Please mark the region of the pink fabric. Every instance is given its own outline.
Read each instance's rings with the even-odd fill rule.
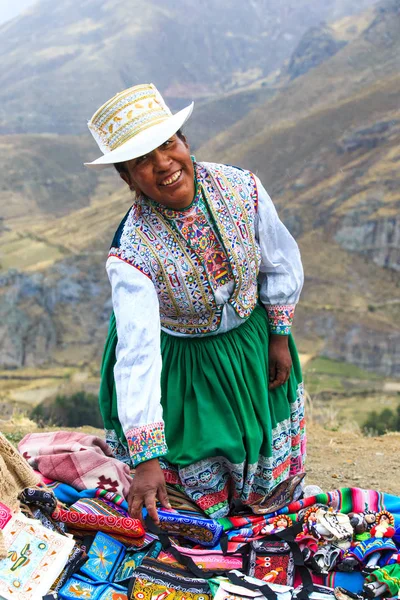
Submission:
[[[119,494],[127,498],[131,482],[129,467],[113,457],[110,447],[99,437],[83,433],[59,431],[52,433],[35,433],[26,435],[18,446],[20,452],[32,467],[41,473],[44,477],[68,484],[78,490],[100,488]]]

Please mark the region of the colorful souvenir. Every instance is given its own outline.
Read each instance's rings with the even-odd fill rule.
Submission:
[[[288,544],[282,541],[270,541],[267,539],[258,541],[251,542],[251,548],[249,558],[249,566],[247,574],[250,576],[268,583],[274,583],[282,585],[292,585],[294,580],[294,561],[292,552]]]
[[[51,517],[56,520],[67,524],[69,530],[85,531],[90,532],[100,531],[112,534],[114,536],[133,545],[141,546],[143,544],[145,533],[140,521],[129,517],[117,516],[110,511],[109,514],[100,514],[96,515],[91,512],[87,513],[77,511],[72,508],[68,510],[58,507]],[[79,502],[82,507],[83,500]]]
[[[170,535],[179,535],[200,545],[206,547],[212,547],[217,544],[223,532],[223,526],[215,520],[209,519],[194,515],[182,515],[176,511],[163,509],[159,509],[158,513],[160,521],[160,528]]]
[[[163,599],[176,598],[182,600],[212,600],[210,589],[206,580],[194,577],[186,570],[163,564],[158,560],[146,557],[143,561],[141,566],[136,570],[130,582],[128,590],[128,596],[129,600],[150,600],[158,598]]]
[[[338,568],[343,571],[351,571],[360,567],[365,574],[371,573],[388,562],[393,554],[397,552],[396,546],[392,539],[395,533],[394,524],[394,516],[389,512],[384,510],[377,514],[374,526],[370,529],[370,535],[369,539],[360,541],[356,546],[348,550]]]
[[[292,519],[287,515],[279,515],[274,518],[272,522],[262,528],[260,532],[261,535],[269,534],[273,534],[293,525]]]
[[[75,543],[73,539],[67,536],[63,536],[42,526],[38,521],[26,518],[23,514],[18,514],[9,521],[3,530],[4,540],[7,551],[7,557],[0,561],[0,597],[9,600],[36,600],[46,594],[64,567],[73,548]]]
[[[111,581],[113,576],[123,559],[126,551],[124,546],[119,542],[113,538],[99,531],[95,537],[88,553],[88,559],[84,566],[81,568],[81,572],[96,581]]]
[[[114,576],[113,581],[118,584],[127,583],[134,573],[135,569],[139,567],[146,556],[153,558],[158,558],[162,548],[161,542],[155,541],[151,546],[141,552],[135,551],[127,551]]]

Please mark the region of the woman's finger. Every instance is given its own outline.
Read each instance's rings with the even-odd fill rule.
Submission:
[[[158,490],[158,492],[157,496],[159,501],[164,508],[171,508],[171,505],[169,501],[167,490],[165,485],[161,485]]]
[[[275,379],[269,386],[269,390],[275,389],[283,385],[288,380],[290,373],[289,369],[285,368],[278,368],[277,371]]]
[[[156,494],[153,492],[151,492],[145,496],[145,506],[147,510],[149,516],[157,526],[159,523],[159,517],[156,508]]]
[[[142,511],[143,505],[143,498],[140,496],[133,496],[129,504],[129,513],[132,518],[138,519],[143,523]]]

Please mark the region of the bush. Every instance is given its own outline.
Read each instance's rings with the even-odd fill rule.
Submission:
[[[365,434],[376,435],[382,435],[391,431],[400,431],[400,403],[395,411],[388,408],[383,409],[381,412],[374,411],[370,412],[363,426],[363,431]]]
[[[103,424],[99,408],[97,396],[81,391],[69,396],[61,395],[52,400],[46,400],[34,408],[30,416],[35,421],[40,425],[44,424],[57,426],[76,427],[88,425],[98,428],[102,428]]]

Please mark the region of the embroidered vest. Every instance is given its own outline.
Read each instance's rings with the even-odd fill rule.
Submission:
[[[196,253],[189,248],[182,236],[161,213],[142,198],[130,210],[115,235],[109,256],[116,256],[129,263],[150,278],[158,294],[162,327],[173,332],[189,334],[209,333],[218,330],[224,305],[217,304],[206,270]],[[198,182],[229,261],[234,281],[234,290],[229,302],[241,318],[247,318],[255,307],[257,300],[257,279],[260,262],[260,252],[254,236],[254,223],[257,207],[257,190],[254,176],[249,172],[234,167],[209,163],[196,163],[195,168]]]

